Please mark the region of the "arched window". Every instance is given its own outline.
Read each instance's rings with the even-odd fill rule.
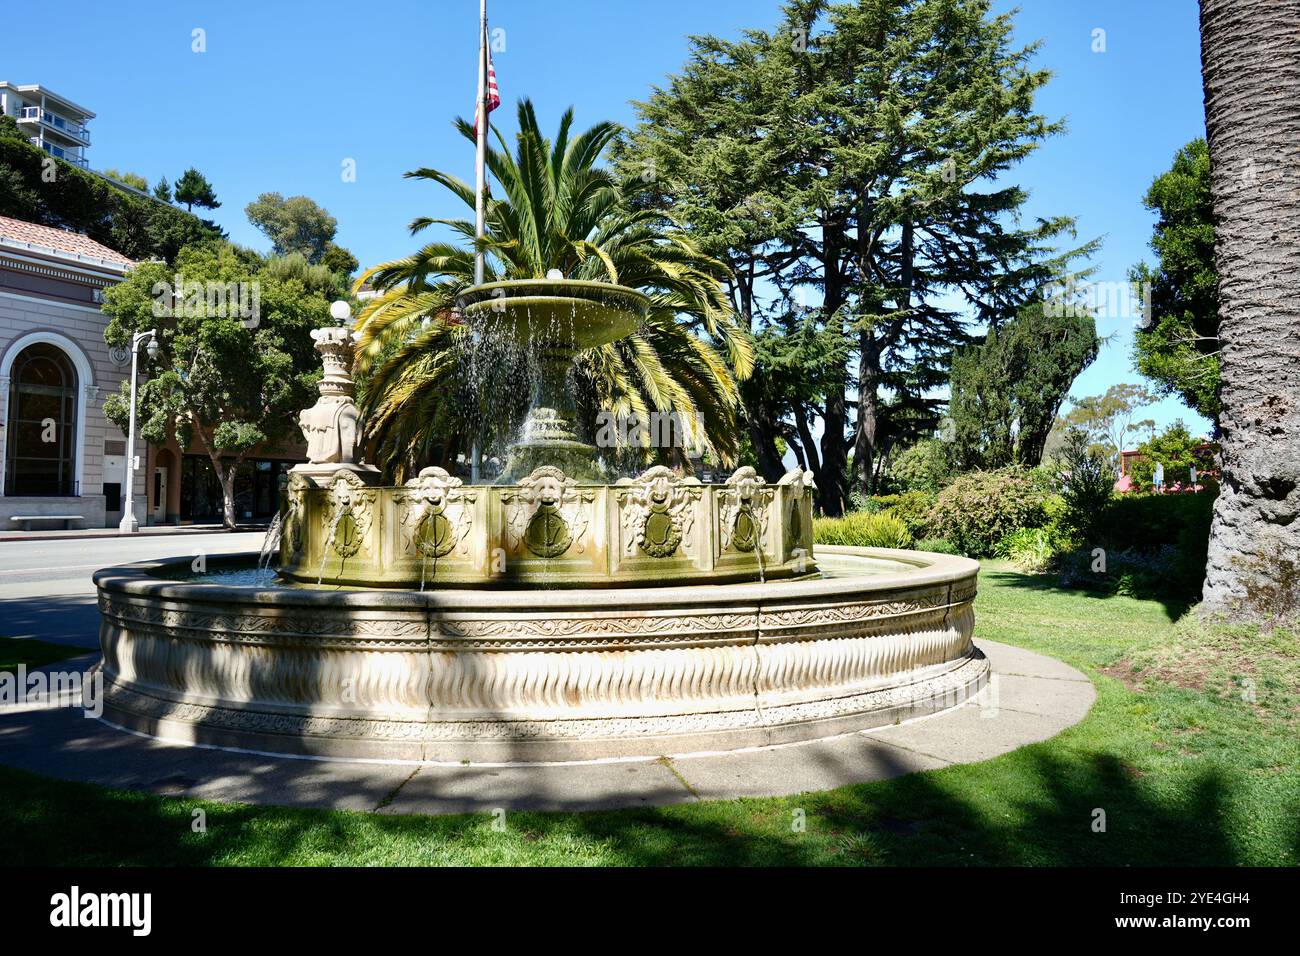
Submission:
[[[77,494],[75,471],[77,432],[77,373],[67,354],[49,343],[36,343],[25,348],[17,356],[10,371],[5,469],[5,494],[11,496],[71,496]]]

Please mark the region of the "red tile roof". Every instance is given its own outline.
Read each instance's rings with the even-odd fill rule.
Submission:
[[[41,247],[59,254],[100,260],[122,266],[134,265],[134,261],[82,234],[47,226],[39,225],[7,217],[0,216],[0,243],[7,242]]]

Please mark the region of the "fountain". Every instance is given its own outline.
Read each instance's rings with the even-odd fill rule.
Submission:
[[[772,485],[744,466],[723,482],[707,484],[661,465],[610,482],[594,447],[580,440],[565,382],[576,353],[632,333],[647,312],[644,294],[605,283],[549,279],[491,283],[466,290],[458,304],[463,318],[490,334],[514,337],[538,355],[542,372],[533,405],[497,483],[473,486],[434,466],[399,486],[382,486],[378,470],[357,460],[358,415],[352,400],[350,331],[341,325],[314,333],[325,367],[318,404],[301,415],[310,461],[292,469],[282,493],[277,578],[253,572],[259,557],[210,563],[206,576],[193,578],[188,560],[106,568],[95,575],[102,617],[106,720],[132,730],[191,742],[286,753],[441,761],[568,760],[726,749],[795,741],[874,727],[956,706],[985,684],[989,667],[971,642],[977,564],[965,558],[900,550],[812,547],[812,475],[796,467]]]

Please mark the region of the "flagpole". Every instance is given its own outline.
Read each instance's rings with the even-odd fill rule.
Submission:
[[[487,82],[487,47],[488,37],[486,0],[480,0],[480,17],[477,97],[476,150],[476,191],[475,195],[476,229],[476,244],[474,266],[474,280],[476,285],[484,283],[484,254],[480,245],[485,233],[485,166],[488,118],[487,101],[488,97]],[[477,484],[480,478],[481,464],[480,459],[481,453],[477,429],[471,449],[471,484]]]
[[[486,173],[485,168],[488,116],[487,105],[487,0],[480,0],[480,40],[478,66],[477,132],[476,147],[476,224],[475,285],[484,282],[484,265],[483,252],[479,244],[485,233],[485,217],[484,198]]]

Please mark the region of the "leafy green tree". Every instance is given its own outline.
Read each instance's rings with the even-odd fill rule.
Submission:
[[[1156,383],[1161,394],[1175,394],[1190,407],[1212,421],[1218,417],[1220,371],[1218,297],[1214,255],[1215,232],[1211,194],[1209,149],[1204,138],[1195,139],[1179,150],[1170,169],[1155,178],[1143,201],[1145,206],[1159,214],[1151,244],[1158,258],[1154,267],[1142,262],[1130,270],[1131,281],[1150,285],[1151,322],[1136,331],[1134,359],[1136,370]]]
[[[155,186],[153,190],[153,195],[158,199],[164,202],[172,202],[173,198],[171,186],[166,177],[164,175]]]
[[[215,191],[207,179],[196,169],[192,167],[185,171],[175,185],[174,196],[176,202],[184,204],[189,212],[196,205],[201,208],[212,209],[219,208],[221,204],[216,198]]]
[[[949,415],[953,424],[953,450],[958,467],[991,469],[1018,463],[1032,468],[1040,463],[1049,431],[1074,379],[1097,357],[1099,345],[1093,318],[1087,315],[1054,315],[1039,302],[1023,307],[1013,319],[989,330],[983,341],[957,350],[952,361],[952,379]]]
[[[1204,440],[1191,434],[1181,419],[1177,420],[1163,432],[1140,444],[1137,449],[1142,457],[1130,460],[1129,473],[1137,486],[1149,488],[1153,481],[1154,470],[1157,463],[1164,465],[1164,479],[1167,486],[1179,481],[1186,485],[1190,480],[1190,468],[1194,466],[1202,473],[1214,468],[1214,449],[1203,449]]]
[[[1128,442],[1128,438],[1142,427],[1142,423],[1135,421],[1137,415],[1156,401],[1159,397],[1144,386],[1131,383],[1119,383],[1108,388],[1103,395],[1078,398],[1071,397],[1072,409],[1057,422],[1060,428],[1078,427],[1084,431],[1091,442],[1102,450],[1111,466],[1113,475],[1118,475],[1121,454]]]
[[[132,187],[143,192],[148,192],[149,187],[147,180],[144,176],[129,171],[125,172],[120,171],[115,168],[109,168],[101,171],[103,175]]]
[[[945,486],[955,473],[951,444],[936,438],[927,438],[919,441],[906,449],[893,460],[889,469],[890,482],[901,492],[923,492],[935,494]]]
[[[309,333],[327,318],[330,289],[337,289],[337,278],[327,272],[312,281],[306,263],[253,268],[256,260],[224,243],[184,248],[173,269],[160,262],[141,262],[121,283],[106,290],[104,311],[111,317],[104,337],[111,347],[127,344],[134,332],[156,328],[161,349],[156,359],[143,358],[142,374],[147,377],[139,391],[137,421],[141,436],[157,444],[173,436],[182,448],[196,447],[207,454],[223,488],[223,520],[226,527],[235,527],[234,480],[239,465],[260,443],[294,437],[298,411],[311,404],[320,370]],[[129,413],[129,383],[123,381],[121,391],[104,400],[105,415],[125,430]],[[243,306],[256,299],[256,309],[232,307],[232,293]],[[175,287],[178,273],[186,285]],[[208,290],[221,290],[219,299]]]
[[[359,267],[359,262],[349,250],[330,241],[326,247],[318,262],[337,274],[349,279]]]
[[[702,247],[732,266],[731,295],[739,313],[754,329],[795,308],[812,316],[830,338],[840,339],[846,360],[826,382],[817,404],[820,507],[830,515],[843,510],[854,471],[865,493],[872,492],[893,444],[905,445],[935,429],[952,348],[967,342],[967,317],[943,306],[944,293],[962,293],[976,322],[995,324],[1031,298],[1039,284],[1065,273],[1069,260],[1092,245],[1058,254],[1050,246],[1073,222],[1057,216],[1021,229],[1013,223],[1026,193],[1005,181],[1006,172],[1062,126],[1033,111],[1033,97],[1049,76],[1027,64],[1033,49],[1012,46],[1010,15],[992,15],[988,0],[866,0],[856,3],[789,0],[774,31],[747,30],[739,40],[695,37],[685,69],[638,107],[640,122],[618,152],[619,169],[648,179],[654,200],[685,223]],[[750,407],[747,413],[767,424],[781,409]]]
[[[329,212],[306,196],[299,195],[286,198],[277,192],[265,192],[244,208],[250,223],[271,239],[275,255],[300,253],[313,263],[319,262],[330,246],[337,232],[337,221]]]
[[[573,382],[589,429],[598,409],[645,418],[652,411],[677,413],[716,458],[730,464],[736,457],[737,378],[748,376],[754,358],[749,334],[737,326],[722,287],[726,266],[704,254],[660,212],[631,206],[640,180],[622,181],[598,163],[617,127],[605,122],[572,136],[573,110],[566,111],[553,142],[542,135],[531,102],[520,101],[515,154],[497,131],[498,148],[488,149],[487,167],[501,187],[503,198],[489,198],[486,209],[485,281],[545,277],[555,271],[566,278],[614,283],[641,290],[650,297],[650,312],[637,333],[613,344],[580,352]],[[495,370],[491,393],[474,379],[474,363],[464,360],[472,335],[454,311],[457,295],[474,283],[473,221],[416,219],[413,232],[439,222],[464,239],[466,244],[433,241],[406,258],[372,268],[357,278],[357,288],[368,281],[384,294],[368,301],[358,319],[358,368],[366,378],[361,400],[378,460],[399,477],[419,461],[451,461],[477,437],[501,447],[510,440],[527,405],[521,356]],[[406,175],[441,184],[472,209],[475,189],[449,173],[425,168]],[[472,142],[473,127],[457,119],[458,130]]]

